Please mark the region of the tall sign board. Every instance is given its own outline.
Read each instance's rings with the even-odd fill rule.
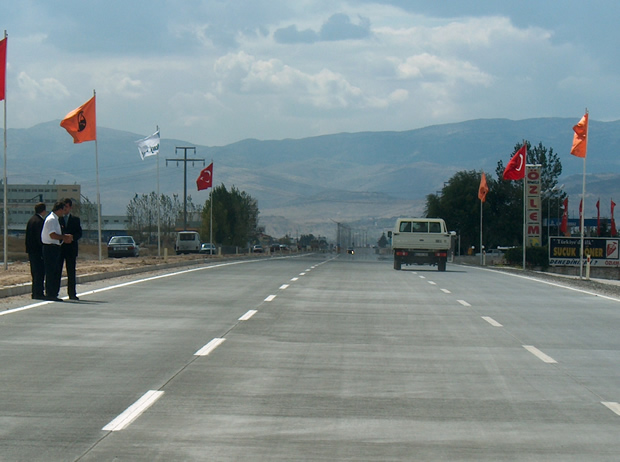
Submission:
[[[542,213],[541,204],[541,169],[539,165],[528,165],[526,169],[525,187],[526,189],[525,195],[526,203],[526,247],[537,246],[542,246],[542,221],[541,217]]]

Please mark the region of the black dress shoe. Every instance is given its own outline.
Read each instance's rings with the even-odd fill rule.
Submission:
[[[50,297],[46,296],[45,299],[45,300],[59,302],[63,302],[63,300],[57,297]]]
[[[32,299],[37,300],[46,300],[46,297],[41,295],[42,296],[33,296]]]
[[[69,296],[69,298],[70,300],[79,301],[79,298],[78,297],[74,295],[75,296]]]

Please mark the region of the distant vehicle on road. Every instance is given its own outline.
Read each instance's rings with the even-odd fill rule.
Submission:
[[[217,250],[215,246],[211,243],[203,243],[199,251],[200,254],[208,254],[213,255],[217,254]]]
[[[394,260],[394,270],[401,270],[402,265],[422,264],[436,265],[439,271],[445,271],[448,258],[451,254],[452,244],[452,233],[448,232],[444,220],[439,218],[398,218],[394,230],[388,232],[388,237],[392,238],[392,245]]]
[[[139,256],[139,246],[131,236],[114,236],[109,241],[107,246],[108,258],[121,257],[135,257]]]
[[[262,253],[263,251],[263,249],[261,245],[259,244],[252,246],[252,252],[255,253]]]
[[[177,233],[175,245],[175,250],[177,255],[184,253],[197,253],[200,251],[201,245],[199,233],[195,231],[181,231]]]
[[[347,250],[347,254],[349,254],[354,255],[355,251],[354,253],[354,248],[352,247],[348,247]]]

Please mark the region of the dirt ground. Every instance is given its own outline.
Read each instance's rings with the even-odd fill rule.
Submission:
[[[76,271],[78,275],[83,275],[96,273],[109,272],[132,268],[194,259],[204,261],[204,255],[175,255],[173,249],[168,249],[168,255],[164,261],[164,249],[161,250],[162,257],[157,257],[157,249],[141,248],[141,256],[134,258],[107,258],[106,246],[102,245],[102,260],[99,260],[98,246],[94,244],[80,244]],[[7,270],[0,262],[0,287],[6,287],[31,282],[30,268],[27,255],[24,250],[24,244],[23,240],[9,238],[8,247],[8,261]],[[0,254],[3,248],[2,239],[0,239]],[[66,276],[64,270],[62,276]],[[219,258],[215,256],[209,258]]]

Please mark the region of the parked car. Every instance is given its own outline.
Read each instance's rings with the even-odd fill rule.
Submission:
[[[254,253],[262,253],[263,251],[263,249],[261,245],[258,244],[253,246],[252,251]]]
[[[217,248],[211,243],[203,243],[200,248],[199,253],[202,254],[208,254],[213,255],[217,254]]]
[[[108,258],[121,257],[135,257],[139,256],[139,247],[138,245],[131,236],[114,236],[109,241],[107,246]]]

